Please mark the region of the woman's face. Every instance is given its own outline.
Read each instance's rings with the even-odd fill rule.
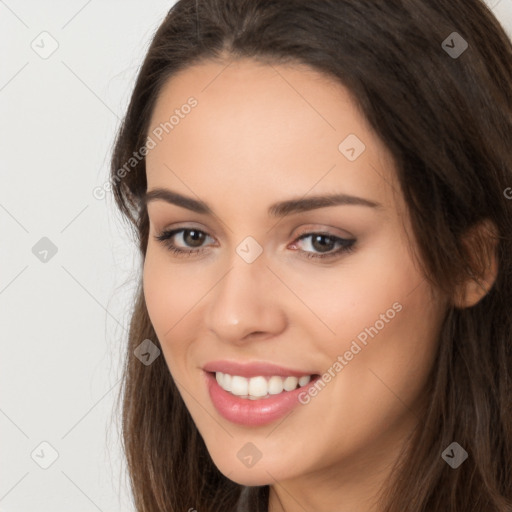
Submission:
[[[162,188],[188,198],[177,205],[158,193],[148,200],[150,230],[143,276],[147,308],[170,371],[218,469],[231,480],[248,485],[296,482],[307,476],[309,484],[326,485],[330,476],[349,482],[381,476],[418,420],[420,403],[435,356],[439,330],[446,305],[423,277],[414,259],[416,246],[389,152],[370,127],[344,87],[304,66],[272,66],[244,60],[228,65],[208,62],[186,69],[167,82],[156,105],[148,134],[152,140],[147,158],[148,193]],[[352,196],[347,201],[326,203],[320,198],[335,195]],[[161,242],[155,237],[172,230],[180,230]],[[194,253],[172,253],[170,246]],[[229,375],[216,379],[215,370]]]

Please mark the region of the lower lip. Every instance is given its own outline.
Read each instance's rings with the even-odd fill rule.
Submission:
[[[303,392],[307,392],[308,387],[312,385],[318,380],[319,376],[315,377],[306,385],[291,391],[285,391],[277,395],[273,395],[269,398],[265,398],[254,400],[241,398],[230,393],[221,388],[217,382],[214,374],[209,372],[205,372],[209,394],[214,406],[221,416],[233,423],[249,426],[258,426],[268,424],[284,416],[300,403],[298,399],[299,394]]]

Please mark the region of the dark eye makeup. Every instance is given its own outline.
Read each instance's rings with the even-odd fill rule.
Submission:
[[[201,254],[208,248],[200,246],[209,235],[203,231],[193,228],[177,228],[170,230],[165,230],[154,237],[158,242],[163,244],[167,250],[177,257],[189,257]],[[326,252],[313,252],[300,249],[297,251],[305,257],[316,259],[332,259],[339,257],[343,254],[352,252],[355,248],[356,239],[349,239],[341,238],[325,232],[309,232],[301,235],[293,241],[293,245],[302,240],[311,239],[309,244],[314,250],[319,251],[326,248]],[[179,247],[174,240],[175,236],[181,234],[182,240],[185,245],[189,245],[190,249]],[[336,250],[332,250],[335,246],[339,246]],[[193,245],[197,243],[199,247]]]

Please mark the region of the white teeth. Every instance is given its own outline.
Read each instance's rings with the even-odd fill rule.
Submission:
[[[261,376],[262,377],[254,377],[249,380],[248,390],[248,394],[254,397],[262,397],[266,395],[268,386],[265,378]]]
[[[231,385],[232,377],[231,375],[227,374],[223,374],[223,381],[221,385],[226,391],[231,391],[232,389]]]
[[[307,375],[309,376],[304,376],[300,377],[300,378],[298,382],[300,387],[301,387],[309,383],[311,379],[311,376]]]
[[[296,389],[298,382],[298,378],[292,376],[285,378],[283,386],[286,391],[291,391],[295,389]]]
[[[281,393],[283,390],[283,380],[281,377],[277,376],[271,376],[268,382],[268,390],[269,394],[273,394],[272,395]]]
[[[240,376],[232,376],[231,383],[231,392],[235,395],[240,396],[244,396],[248,394],[249,381],[245,378]]]
[[[298,385],[301,387],[309,383],[311,379],[311,375],[304,375],[299,378],[292,376],[284,377],[276,376],[266,377],[260,376],[249,378],[250,379],[240,376],[232,375],[220,372],[216,372],[215,376],[219,386],[237,396],[255,400],[261,398],[267,398],[271,395],[275,395],[287,391],[292,391],[296,389]]]

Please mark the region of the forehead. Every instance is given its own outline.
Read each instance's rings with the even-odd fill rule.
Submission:
[[[387,149],[371,128],[347,89],[340,83],[306,66],[265,64],[246,59],[224,63],[209,61],[184,69],[167,81],[162,89],[154,108],[148,134],[156,144],[146,157],[149,189],[153,187],[168,187],[189,195],[191,191],[203,197],[214,191],[216,196],[223,198],[237,196],[241,205],[253,208],[258,203],[282,199],[284,193],[289,197],[315,193],[338,192],[362,196],[390,206],[395,199],[391,195],[391,187],[396,188],[392,159]]]

